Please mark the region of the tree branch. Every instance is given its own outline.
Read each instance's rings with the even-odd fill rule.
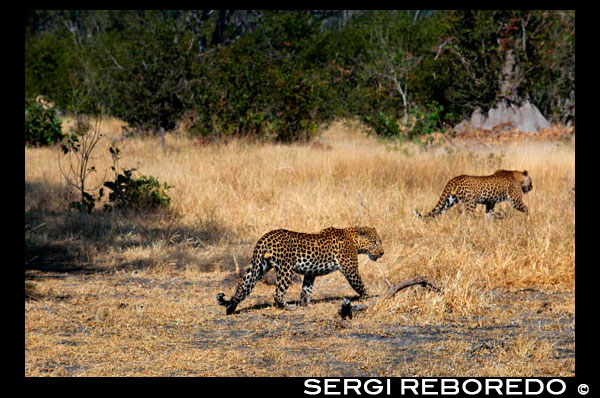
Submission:
[[[443,47],[445,46],[453,40],[456,38],[453,36],[449,36],[451,37],[447,37],[438,47],[437,50],[436,55],[433,60],[437,60],[442,51]]]
[[[451,47],[452,50],[459,59],[466,71],[471,77],[473,79],[474,83],[476,86],[480,86],[480,84],[479,80],[476,76],[472,71],[468,63],[461,53],[454,47]]]
[[[442,292],[441,290],[433,285],[422,277],[416,275],[416,277],[403,281],[395,285],[388,284],[388,290],[383,294],[382,298],[388,298],[394,295],[399,291],[414,285],[420,285],[423,287],[427,287],[432,290],[438,292]],[[354,313],[364,310],[374,305],[380,297],[374,297],[367,303],[363,304],[359,304],[352,306],[349,299],[345,298],[338,313],[343,319],[347,317],[352,318]]]

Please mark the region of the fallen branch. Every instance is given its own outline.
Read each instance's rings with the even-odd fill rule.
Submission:
[[[432,290],[437,292],[441,292],[441,290],[433,285],[425,279],[419,276],[403,281],[395,285],[387,284],[389,285],[388,289],[382,297],[384,298],[388,298],[394,295],[401,290],[414,285],[420,285],[423,287],[427,287]],[[380,297],[374,297],[367,303],[363,304],[359,304],[352,306],[349,299],[345,298],[338,312],[343,320],[347,317],[352,318],[353,314],[374,305]]]

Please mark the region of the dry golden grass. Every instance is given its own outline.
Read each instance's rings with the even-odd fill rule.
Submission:
[[[574,141],[527,142],[505,146],[440,145],[426,150],[417,145],[387,143],[365,135],[359,124],[337,122],[324,131],[316,143],[288,145],[268,144],[239,140],[210,144],[178,134],[168,135],[165,152],[156,138],[121,138],[121,122],[112,119],[103,122],[104,136],[92,159],[101,180],[109,166],[108,145],[116,143],[122,151],[122,166],[171,184],[171,211],[152,215],[96,212],[81,219],[65,208],[76,197],[65,184],[57,165],[58,148],[25,148],[25,252],[26,274],[25,329],[25,374],[61,376],[197,375],[202,376],[289,376],[524,375],[566,376],[574,374],[574,268],[575,262]],[[378,303],[350,321],[341,321],[336,313],[343,297],[356,295],[338,272],[317,279],[311,306],[291,312],[270,308],[274,287],[260,283],[230,318],[216,302],[216,292],[232,293],[236,283],[230,277],[236,268],[246,268],[255,241],[268,230],[279,228],[310,232],[330,226],[342,227],[367,224],[379,230],[386,254],[375,263],[359,256],[360,273],[373,294],[384,291],[385,286],[420,274],[444,290],[443,295],[414,286]],[[413,218],[412,209],[431,210],[448,179],[460,174],[487,175],[499,168],[529,170],[535,189],[524,197],[531,214],[523,215],[504,203],[496,207],[505,218],[486,222],[482,207],[474,218],[452,209],[438,219],[425,221]],[[296,283],[287,291],[288,300],[297,300],[301,287]]]

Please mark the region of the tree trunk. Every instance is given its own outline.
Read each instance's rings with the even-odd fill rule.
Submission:
[[[223,43],[224,37],[225,26],[227,10],[219,10],[218,13],[218,19],[217,19],[214,31],[213,30],[212,44],[215,45]]]
[[[523,78],[519,67],[515,59],[514,50],[510,48],[506,51],[504,64],[500,76],[500,85],[499,83],[500,91],[499,96],[501,100],[504,99],[508,100],[511,104],[515,103],[516,104],[520,103],[520,99],[518,96],[518,88]]]
[[[521,132],[531,132],[536,133],[541,129],[551,128],[550,124],[535,105],[519,96],[518,89],[524,78],[523,72],[519,66],[515,56],[515,49],[509,47],[505,52],[504,64],[499,77],[499,90],[496,104],[489,109],[486,116],[479,107],[475,109],[470,119],[465,120],[455,127],[455,132],[460,133],[469,130],[482,130],[497,133],[515,129]]]

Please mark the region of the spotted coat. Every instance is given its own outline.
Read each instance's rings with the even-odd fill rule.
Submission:
[[[486,216],[493,216],[495,204],[504,201],[508,200],[517,211],[528,212],[528,208],[523,202],[523,195],[531,191],[533,187],[531,179],[527,171],[497,170],[494,174],[487,176],[473,176],[463,175],[455,177],[448,182],[437,204],[429,213],[422,215],[415,209],[413,213],[419,217],[434,217],[441,214],[459,202],[463,203],[468,213],[474,213],[477,204],[484,204],[486,208]]]
[[[281,229],[270,231],[260,238],[255,247],[250,266],[231,299],[225,301],[223,292],[217,295],[218,303],[226,307],[226,314],[232,314],[239,303],[249,295],[258,280],[272,268],[276,269],[277,283],[274,298],[277,307],[292,309],[296,308],[285,301],[284,296],[292,280],[293,272],[304,275],[299,305],[308,305],[315,278],[335,271],[340,270],[354,290],[362,297],[367,296],[367,291],[358,272],[358,254],[367,254],[371,260],[375,261],[384,254],[380,237],[374,228],[366,227],[353,227],[341,229],[331,227],[314,234],[297,232]]]

